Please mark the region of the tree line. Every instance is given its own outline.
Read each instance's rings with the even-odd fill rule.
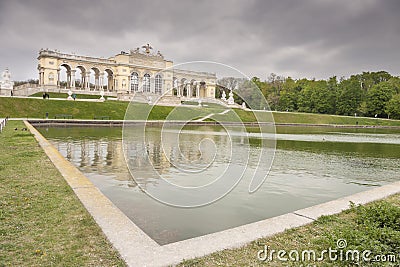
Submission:
[[[257,77],[253,77],[251,81],[259,88],[269,104],[271,110],[282,111],[290,111],[329,114],[356,116],[364,116],[386,118],[400,119],[400,77],[393,76],[385,71],[379,71],[377,72],[364,72],[360,74],[352,75],[346,79],[343,77],[339,79],[335,75],[326,80],[302,79],[295,80],[290,77],[284,77],[271,73],[266,81],[262,81]],[[244,96],[236,96],[237,102],[241,102],[241,98],[252,101],[251,95]],[[243,86],[246,83],[242,81],[239,86]]]

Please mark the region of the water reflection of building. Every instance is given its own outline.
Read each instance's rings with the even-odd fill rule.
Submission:
[[[147,181],[147,179],[153,179],[162,175],[164,179],[177,178],[182,179],[193,174],[201,172],[209,168],[217,158],[224,163],[228,162],[231,154],[231,145],[229,137],[225,134],[215,134],[212,129],[206,129],[203,125],[201,130],[198,129],[182,130],[175,128],[164,128],[163,133],[159,130],[146,132],[146,137],[149,141],[145,143],[133,140],[128,144],[129,148],[128,163],[131,169],[135,170],[134,176],[141,181]],[[132,132],[128,136],[138,136],[140,133],[131,128]]]
[[[84,139],[80,141],[57,141],[56,146],[62,155],[75,164],[82,172],[92,172],[95,170],[100,173],[115,173],[117,180],[127,180],[126,171],[127,169],[122,150],[122,144],[120,140],[96,140]]]
[[[149,131],[146,135],[146,142],[137,140],[127,143],[129,153],[128,157],[130,166],[135,170],[141,170],[134,173],[135,178],[152,178],[147,182],[152,182],[161,175],[167,177],[172,172],[176,173],[175,167],[186,169],[202,169],[214,161],[214,158],[229,157],[231,150],[230,138],[226,135],[215,135],[210,131],[202,132],[198,131],[194,132],[189,131],[185,134],[181,134],[175,129],[171,129],[163,134],[162,143],[161,141],[161,130]],[[73,140],[57,141],[56,146],[63,156],[73,163],[84,173],[106,173],[115,175],[115,179],[122,181],[127,181],[131,180],[127,167],[122,146],[122,140],[92,139],[83,139],[79,141]],[[132,136],[137,136],[134,132]]]

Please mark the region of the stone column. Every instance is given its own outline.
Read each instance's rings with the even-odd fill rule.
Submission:
[[[97,90],[98,84],[98,78],[96,74],[95,73],[94,86],[94,90]]]
[[[57,87],[60,88],[60,69],[58,69],[57,72]]]
[[[184,93],[185,87],[185,83],[181,83],[180,86],[180,95],[183,97],[185,97]]]
[[[81,72],[81,82],[80,86],[81,90],[83,90],[85,86],[86,82],[85,73]]]
[[[187,83],[187,97],[190,98],[191,98],[191,84],[189,83]]]
[[[103,85],[104,87],[104,73],[100,73],[100,90],[104,90]]]
[[[66,88],[70,88],[71,86],[71,71],[67,71],[66,87]]]
[[[200,98],[200,83],[198,82],[196,82],[196,98]]]
[[[110,75],[106,76],[108,77],[107,80],[107,91],[111,91],[111,87],[110,89],[111,85],[112,84],[110,84],[112,80],[112,76]]]
[[[39,71],[39,85],[42,86],[43,85],[42,72],[43,71]]]
[[[86,74],[85,89],[90,90],[90,72],[89,70]]]
[[[181,92],[180,83],[177,79],[176,84],[176,88],[175,88],[177,91],[177,96],[180,97],[181,96]]]
[[[71,86],[69,86],[73,89],[75,89],[75,76],[76,70],[71,70]]]

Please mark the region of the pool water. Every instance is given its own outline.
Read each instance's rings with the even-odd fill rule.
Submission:
[[[128,170],[123,151],[122,132],[121,127],[65,127],[38,127],[39,131],[71,162],[80,170],[121,210],[137,225],[159,244],[165,244],[223,230],[283,214],[400,180],[400,130],[380,129],[351,129],[308,127],[277,127],[277,145],[274,159],[270,173],[263,185],[255,193],[249,194],[248,189],[250,178],[245,175],[236,187],[226,196],[211,204],[195,208],[182,208],[166,205],[150,197],[139,188]],[[163,179],[184,186],[197,186],[213,182],[214,174],[224,171],[229,158],[229,151],[239,151],[243,143],[243,133],[239,132],[229,137],[221,133],[221,128],[217,126],[192,126],[181,132],[179,145],[164,139],[160,143],[161,127],[150,127],[145,146],[151,163]],[[207,172],[182,172],[171,162],[182,154],[188,159],[212,162]],[[147,188],[158,187],[160,177],[149,176],[144,169],[136,178]],[[259,153],[261,138],[271,138],[250,132],[248,144],[249,153]],[[257,162],[239,161],[233,165],[246,164],[248,169],[256,169]],[[199,143],[206,138],[213,144],[199,149]],[[136,144],[139,152],[142,144],[132,139],[132,154]],[[233,169],[229,175],[236,176]],[[190,160],[186,167],[191,167]]]

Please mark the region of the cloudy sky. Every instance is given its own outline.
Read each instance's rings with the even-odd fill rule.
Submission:
[[[343,76],[364,71],[386,70],[396,76],[400,75],[400,0],[247,0],[143,0],[139,1],[105,0],[88,1],[82,0],[30,0],[0,0],[0,70],[9,67],[15,80],[37,78],[37,56],[40,48],[58,49],[64,52],[73,52],[84,55],[109,57],[124,51],[149,43],[175,63],[198,60],[216,61],[235,67],[249,76],[259,76],[263,81],[270,72],[296,78],[327,78],[333,75]]]

